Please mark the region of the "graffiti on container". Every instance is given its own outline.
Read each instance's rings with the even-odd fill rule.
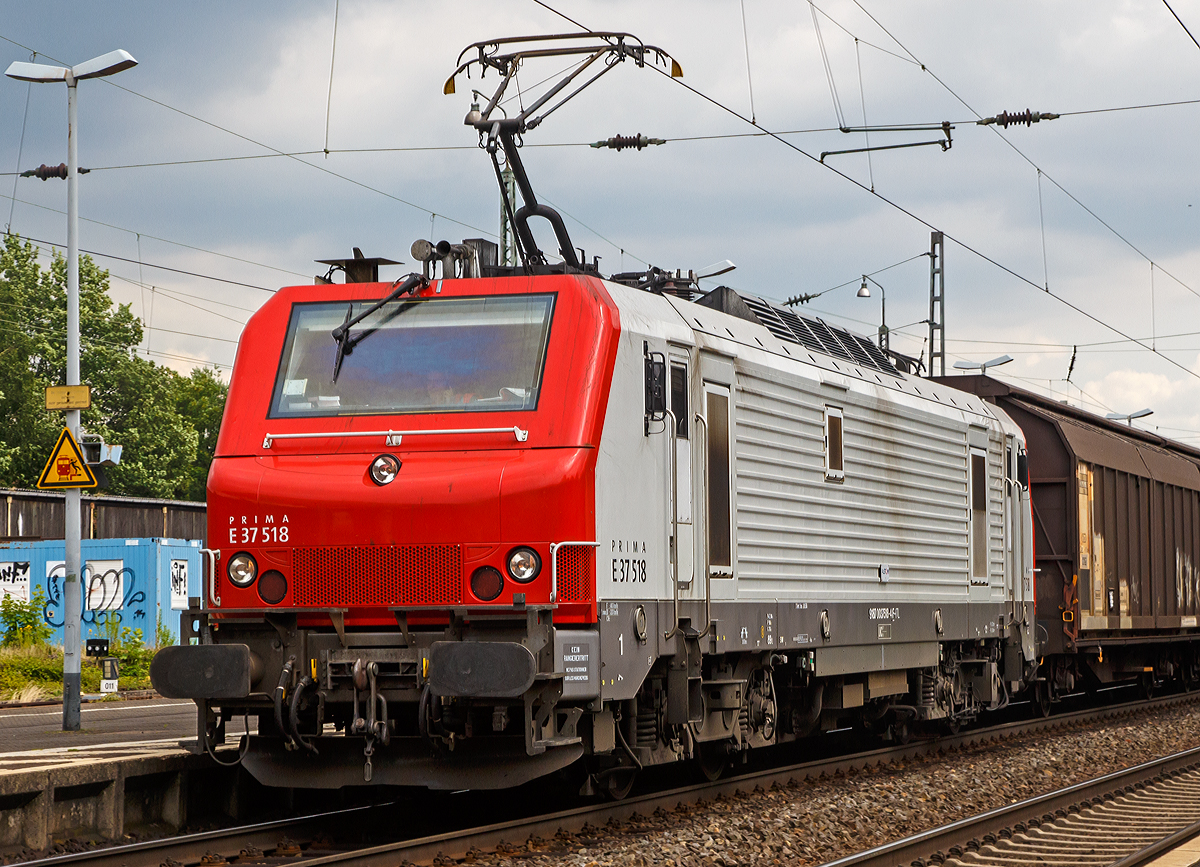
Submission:
[[[0,600],[6,596],[12,596],[18,601],[27,603],[30,599],[30,564],[26,562],[0,562]]]
[[[125,569],[123,560],[96,560],[86,562],[83,570],[85,601],[85,609],[96,611],[112,611],[123,607]]]
[[[135,589],[135,573],[120,560],[110,561],[89,561],[84,567],[82,623],[102,625],[123,620],[122,609],[131,609],[146,602],[145,591]],[[46,624],[61,628],[64,624],[64,605],[65,565],[62,561],[47,562],[46,590],[47,600],[43,608],[43,616]],[[145,618],[145,610],[137,607],[132,614],[134,618]]]

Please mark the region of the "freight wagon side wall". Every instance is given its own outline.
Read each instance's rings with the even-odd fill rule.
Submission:
[[[1200,472],[1186,456],[1097,427],[1090,429],[1082,419],[1067,418],[1048,408],[1032,406],[1015,393],[997,401],[1024,430],[1028,441],[1037,545],[1038,618],[1047,654],[1073,650],[1078,642],[1093,643],[1103,637],[1193,629],[1200,611]]]

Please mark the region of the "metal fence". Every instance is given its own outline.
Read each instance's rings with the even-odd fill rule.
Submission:
[[[206,528],[206,504],[202,502],[111,496],[90,496],[85,493],[82,498],[81,531],[82,539],[129,538],[165,538],[204,541]],[[65,493],[17,489],[0,489],[0,541],[30,541],[64,539],[65,511]]]

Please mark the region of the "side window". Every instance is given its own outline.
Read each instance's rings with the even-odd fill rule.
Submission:
[[[731,502],[729,407],[729,395],[723,386],[705,385],[706,419],[708,424],[707,511],[708,556],[711,570],[716,574],[724,573],[732,577]]]
[[[844,461],[843,410],[837,407],[825,406],[825,477],[827,481],[839,481],[844,480]]]
[[[986,453],[973,449],[970,456],[971,486],[971,507],[972,579],[982,579],[982,583],[986,583],[988,576],[988,518],[987,509],[988,487]]]
[[[687,440],[689,436],[689,419],[687,376],[687,370],[686,365],[672,361],[670,368],[670,409],[676,418],[678,438]]]

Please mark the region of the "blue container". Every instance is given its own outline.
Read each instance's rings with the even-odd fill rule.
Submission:
[[[141,629],[145,645],[153,647],[158,619],[178,639],[178,611],[186,609],[188,595],[200,596],[201,572],[200,541],[140,537],[136,539],[83,539],[80,546],[83,563],[82,603],[82,638],[105,636],[114,623],[119,628]],[[41,613],[54,631],[50,643],[63,643],[65,554],[63,540],[0,543],[0,596],[9,594],[28,602],[40,588],[47,598]]]

